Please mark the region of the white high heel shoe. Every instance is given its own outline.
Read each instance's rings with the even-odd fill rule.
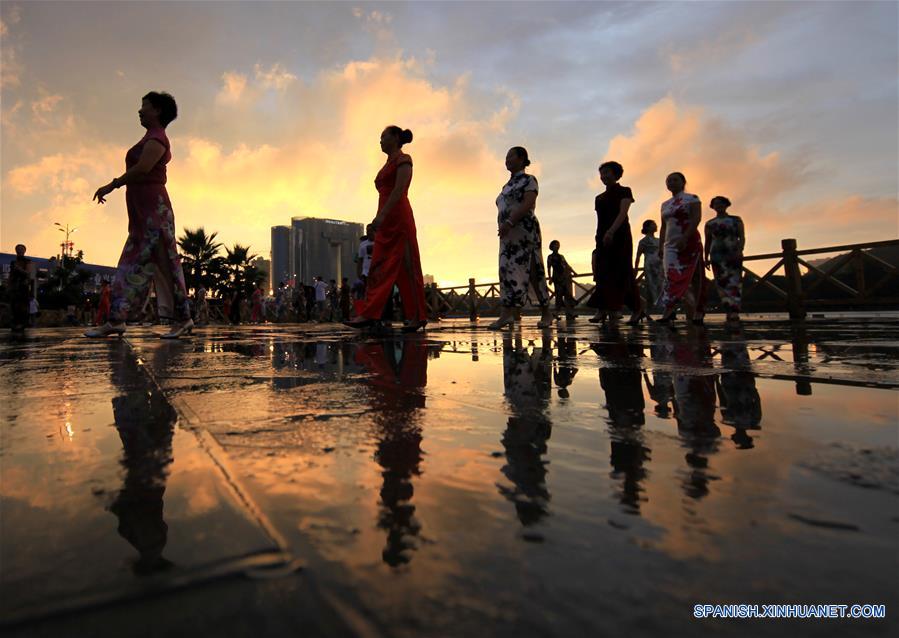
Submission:
[[[173,325],[173,329],[167,333],[159,335],[159,338],[164,339],[178,339],[183,334],[191,334],[194,326],[193,319],[189,319],[175,329],[174,324]]]
[[[98,326],[84,332],[84,336],[90,338],[104,338],[110,335],[115,334],[119,336],[123,335],[125,331],[125,324],[123,323],[115,325],[108,322],[100,326]]]

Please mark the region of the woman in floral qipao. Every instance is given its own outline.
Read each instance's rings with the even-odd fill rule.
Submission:
[[[500,240],[499,269],[500,289],[502,310],[499,319],[488,326],[492,329],[499,329],[514,324],[516,309],[523,307],[527,299],[529,287],[533,289],[543,315],[537,326],[543,329],[550,326],[553,318],[549,305],[549,295],[542,255],[540,226],[534,211],[538,192],[538,185],[535,177],[524,172],[530,163],[526,149],[522,147],[512,147],[507,153],[505,164],[511,176],[496,200],[498,211],[498,233]]]
[[[661,207],[661,226],[659,256],[664,261],[665,283],[659,303],[664,309],[664,315],[658,320],[664,323],[671,321],[677,304],[683,299],[686,315],[693,323],[702,324],[704,312],[705,279],[703,275],[702,260],[703,247],[698,228],[701,218],[701,202],[697,196],[685,192],[686,180],[681,172],[673,172],[666,179],[666,185],[672,195]]]
[[[151,280],[155,281],[160,308],[165,308],[174,314],[172,330],[162,338],[176,338],[192,329],[189,301],[175,235],[174,216],[166,188],[166,165],[171,159],[170,144],[165,131],[166,126],[177,117],[177,106],[173,97],[166,93],[151,92],[144,96],[138,112],[140,123],[147,131],[143,138],[128,151],[125,158],[126,172],[95,192],[94,199],[102,205],[107,195],[121,186],[126,186],[126,203],[128,215],[128,237],[119,261],[112,287],[109,322],[84,333],[90,338],[124,333],[129,311],[141,308],[148,294]]]
[[[715,196],[709,204],[718,215],[705,223],[705,260],[706,268],[711,268],[721,303],[727,314],[727,321],[731,323],[739,321],[739,315],[741,307],[741,284],[743,253],[745,242],[745,235],[743,223],[740,217],[728,214],[727,210],[732,203],[725,196]]]

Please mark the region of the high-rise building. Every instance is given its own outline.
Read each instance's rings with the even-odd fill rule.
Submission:
[[[333,279],[340,283],[342,277],[346,277],[352,281],[355,277],[355,259],[360,238],[364,232],[363,224],[332,219],[305,217],[294,217],[291,221],[289,243],[289,273],[296,283],[310,284],[313,277],[320,276],[326,280]]]
[[[273,226],[271,229],[271,246],[270,255],[271,265],[269,283],[269,289],[276,290],[280,282],[288,283],[290,277],[290,227],[286,226]]]

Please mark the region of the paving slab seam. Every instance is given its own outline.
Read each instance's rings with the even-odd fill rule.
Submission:
[[[84,613],[115,605],[142,600],[149,597],[169,595],[173,592],[194,587],[228,577],[238,573],[250,578],[270,570],[276,572],[287,566],[291,566],[294,559],[289,553],[283,552],[264,551],[185,571],[176,576],[168,575],[156,581],[148,580],[140,590],[120,590],[98,591],[59,600],[50,604],[27,607],[0,618],[0,627],[9,628],[18,627],[62,616]]]
[[[225,483],[232,492],[233,496],[242,504],[246,511],[260,526],[272,542],[286,555],[290,554],[287,542],[252,499],[231,468],[227,460],[227,455],[213,438],[200,424],[199,418],[188,404],[177,397],[173,397],[165,392],[151,367],[140,356],[130,341],[126,337],[124,340],[152,385],[177,413],[181,417],[179,427],[191,433],[196,439],[199,446],[219,470]],[[298,558],[292,557],[287,563],[297,564]]]

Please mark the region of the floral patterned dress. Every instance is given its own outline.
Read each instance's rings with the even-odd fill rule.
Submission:
[[[531,286],[535,293],[537,303],[543,308],[548,304],[549,296],[542,256],[542,243],[540,225],[532,208],[509,231],[500,241],[499,270],[501,304],[506,307],[523,307],[528,297],[528,290]],[[517,173],[505,184],[496,200],[499,226],[508,220],[512,211],[523,199],[527,191],[539,192],[536,178],[522,171]]]
[[[672,309],[683,297],[689,289],[691,283],[698,270],[704,283],[701,271],[702,253],[702,244],[699,232],[695,228],[689,236],[685,235],[690,224],[689,213],[689,204],[701,202],[697,196],[682,192],[664,202],[661,208],[662,219],[666,226],[663,260],[665,275],[665,284],[658,303],[667,311]],[[702,293],[696,301],[697,310],[702,311]]]
[[[564,256],[559,253],[551,253],[547,258],[547,271],[551,273],[555,296],[555,305],[556,309],[560,309],[564,306],[573,307],[577,305],[577,301],[572,293],[572,283],[571,268]]]
[[[655,306],[661,294],[663,281],[662,268],[662,262],[658,255],[659,243],[658,238],[646,235],[638,244],[638,250],[642,250],[644,261],[644,280],[648,305],[653,309],[657,309]]]
[[[190,316],[190,307],[180,257],[177,250],[173,211],[165,185],[167,180],[166,165],[171,159],[170,144],[164,129],[154,128],[148,130],[142,139],[127,152],[125,159],[126,169],[137,164],[146,143],[153,139],[165,146],[165,153],[151,170],[138,181],[126,185],[126,203],[129,221],[127,238],[112,286],[110,320],[115,323],[126,321],[130,312],[142,308],[148,294],[151,280],[162,277],[166,286],[157,285],[157,289],[171,287],[176,321],[186,321]]]
[[[705,226],[706,239],[709,243],[709,255],[716,287],[723,307],[727,313],[739,313],[741,306],[741,281],[743,256],[740,238],[741,234],[742,222],[738,216],[725,215],[715,217],[707,222]]]

